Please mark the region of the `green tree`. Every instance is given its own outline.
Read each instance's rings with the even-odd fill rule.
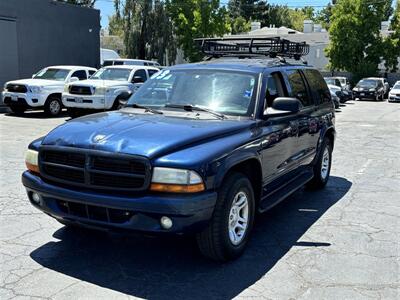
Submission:
[[[387,71],[395,72],[398,70],[398,66],[400,55],[400,0],[397,0],[396,5],[393,16],[391,22],[390,29],[394,32],[384,39],[384,52],[385,66]]]
[[[250,21],[246,21],[243,17],[240,16],[236,18],[231,22],[231,33],[233,34],[237,34],[249,32],[251,29],[251,23]]]
[[[255,11],[256,13],[256,3],[260,1],[258,0],[230,0],[227,5],[228,9],[229,15],[233,20],[239,17],[243,18],[247,21],[251,21],[254,16]]]
[[[95,4],[96,0],[58,0],[56,1],[68,3],[81,6],[93,8],[94,4]]]
[[[316,23],[320,23],[324,28],[328,30],[330,26],[330,22],[332,14],[333,5],[330,2],[329,4],[315,14],[314,20]]]
[[[184,58],[192,62],[200,60],[202,56],[197,46],[193,41],[194,38],[221,36],[230,31],[229,19],[226,9],[220,6],[219,0],[167,0],[166,3],[169,15],[174,25],[174,32],[177,38],[178,44],[183,50],[184,54]]]
[[[110,35],[114,35],[122,37],[124,36],[124,24],[122,18],[119,17],[115,14],[108,17],[109,22],[108,25],[108,30]]]
[[[124,34],[125,53],[129,58],[152,59],[157,59],[160,64],[166,64],[175,61],[176,55],[176,47],[172,25],[163,2],[159,0],[115,0],[116,16],[116,23],[122,22]]]
[[[344,70],[352,73],[354,80],[367,76],[377,75],[378,71],[378,66],[381,60],[382,52],[382,40],[380,32],[381,21],[385,20],[385,16],[387,5],[391,0],[374,1],[366,0],[338,0],[332,10],[331,22],[329,31],[331,42],[326,51],[327,55],[330,60],[330,66],[332,70]]]

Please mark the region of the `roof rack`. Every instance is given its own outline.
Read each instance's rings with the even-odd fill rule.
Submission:
[[[224,37],[222,38],[203,38],[195,39],[195,42],[200,46],[203,53],[212,57],[233,56],[268,56],[272,58],[281,57],[293,58],[297,60],[300,60],[302,56],[309,54],[309,45],[304,42],[294,42],[278,37],[235,37]]]

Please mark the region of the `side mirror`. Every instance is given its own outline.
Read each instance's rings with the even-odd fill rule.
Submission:
[[[79,78],[77,77],[71,77],[69,81],[70,83],[74,82],[79,81]]]
[[[273,106],[268,108],[264,111],[264,115],[269,116],[283,116],[297,113],[301,110],[302,106],[302,104],[299,99],[290,97],[278,97],[273,101],[272,105]]]
[[[134,76],[132,82],[135,83],[144,83],[144,81],[142,77],[140,76]]]

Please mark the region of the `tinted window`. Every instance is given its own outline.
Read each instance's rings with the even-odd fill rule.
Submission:
[[[72,77],[76,77],[80,79],[78,80],[83,80],[87,79],[87,75],[85,70],[77,70],[79,71],[75,71],[71,76]]]
[[[89,76],[91,76],[97,71],[93,70],[89,70],[88,73],[89,71]]]
[[[154,70],[150,69],[148,71],[149,77],[150,77],[156,73],[160,72],[158,70]]]
[[[113,65],[113,61],[111,60],[109,61],[104,61],[103,66],[109,66]]]
[[[272,104],[274,100],[278,97],[284,97],[286,94],[284,89],[284,85],[282,82],[282,77],[280,73],[273,73],[269,75],[268,76],[267,80],[266,101],[266,107],[272,107]]]
[[[135,70],[134,77],[138,76],[142,78],[144,83],[147,79],[147,76],[145,71],[144,69],[140,69],[136,71]]]
[[[310,87],[313,95],[317,101],[319,103],[323,103],[330,102],[330,93],[325,81],[321,75],[317,70],[306,69],[303,71]]]
[[[298,70],[288,70],[287,72],[289,83],[291,87],[291,92],[290,96],[293,97],[298,98],[302,103],[304,107],[312,105],[311,99],[308,96],[307,89],[300,73]]]

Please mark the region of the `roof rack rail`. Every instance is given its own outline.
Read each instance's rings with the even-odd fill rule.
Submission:
[[[294,42],[278,37],[224,37],[222,38],[203,38],[195,39],[195,41],[199,46],[204,54],[212,57],[233,56],[245,56],[249,57],[254,56],[268,56],[272,58],[281,57],[293,58],[297,60],[300,60],[302,56],[309,54],[309,45],[304,42]]]

